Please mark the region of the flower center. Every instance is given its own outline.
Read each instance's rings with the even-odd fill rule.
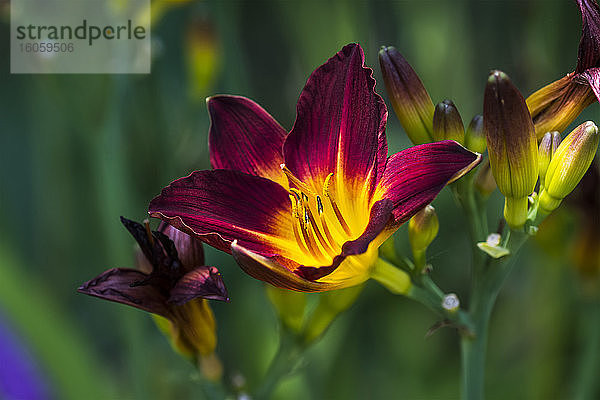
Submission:
[[[332,259],[340,253],[343,243],[352,238],[353,233],[343,216],[330,188],[333,175],[332,172],[326,177],[322,186],[322,194],[318,194],[307,185],[296,177],[285,165],[281,163],[281,168],[287,177],[290,184],[290,193],[291,209],[294,220],[293,229],[296,240],[303,253],[310,255],[319,263],[326,264],[331,263]]]

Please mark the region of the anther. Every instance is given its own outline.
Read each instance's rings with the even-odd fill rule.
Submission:
[[[323,192],[325,196],[329,198],[330,196],[329,189],[330,181],[334,174],[333,173],[329,173],[324,182]]]
[[[332,176],[333,177],[334,173],[329,173],[324,182],[323,189],[323,193],[325,197],[327,197],[341,226],[344,231],[347,235],[352,235],[351,231],[348,225],[342,215],[337,204],[329,192],[329,188],[331,181]]]
[[[323,212],[323,206],[321,198],[317,194],[316,199],[317,205],[317,209],[320,216]]]
[[[292,214],[295,218],[299,218],[298,208],[297,204],[297,200],[295,196],[291,195],[289,195],[292,207]]]

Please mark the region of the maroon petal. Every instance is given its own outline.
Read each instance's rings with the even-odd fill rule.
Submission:
[[[580,73],[589,68],[600,66],[600,8],[595,0],[577,0],[582,16],[582,35],[580,41],[578,52],[578,61],[575,73]]]
[[[199,297],[212,300],[230,301],[221,275],[215,267],[202,266],[194,269],[183,276],[170,291],[169,303],[177,305],[181,305],[189,301]]]
[[[279,166],[283,161],[282,149],[287,132],[278,124],[276,120],[254,101],[240,96],[220,95],[207,98],[207,105],[211,120],[211,124],[209,132],[209,144],[211,164],[216,169],[228,169],[241,171],[250,174],[265,177],[285,185],[287,181]]]
[[[403,223],[432,201],[445,185],[460,177],[480,163],[481,155],[472,152],[455,142],[447,140],[443,141],[415,146],[390,156],[378,190],[378,195],[393,202],[393,213],[396,223]]]
[[[154,286],[150,285],[144,285],[132,286],[132,284],[148,279],[148,275],[136,270],[120,268],[113,268],[101,274],[95,278],[83,284],[78,288],[78,292],[103,299],[127,305],[152,313],[160,315],[165,317],[169,317],[169,312],[166,304],[167,298],[165,293],[163,293]]]
[[[152,200],[149,207],[149,215],[162,219],[182,231],[196,237],[221,250],[229,252],[231,242],[237,239],[243,247],[262,254],[278,254],[287,248],[298,251],[296,241],[290,228],[293,224],[289,194],[282,186],[268,179],[236,171],[224,170],[196,171],[187,177],[176,180],[162,190],[161,194]]]
[[[284,145],[284,157],[286,165],[296,177],[310,185],[318,192],[328,174],[333,173],[338,180],[373,187],[378,179],[377,173],[382,171],[387,154],[387,146],[385,136],[385,126],[387,118],[387,110],[381,97],[374,91],[375,81],[372,76],[372,70],[364,66],[364,54],[359,44],[350,44],[312,73],[299,99],[297,106],[297,117],[293,128]]]
[[[600,68],[590,68],[582,73],[578,76],[578,80],[584,80],[590,86],[596,97],[600,102]]]

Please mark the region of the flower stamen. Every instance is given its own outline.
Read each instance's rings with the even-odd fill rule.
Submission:
[[[323,188],[323,193],[325,197],[327,197],[337,218],[345,233],[351,237],[352,233],[348,225],[342,215],[337,204],[331,195],[329,188],[331,181],[332,176],[335,174],[331,173],[326,177]]]

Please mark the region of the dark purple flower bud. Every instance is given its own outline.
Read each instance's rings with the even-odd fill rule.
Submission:
[[[400,53],[393,47],[382,47],[379,53],[379,58],[386,89],[394,110],[408,136],[415,145],[433,141],[433,121],[434,107],[431,98],[417,74]]]
[[[523,226],[526,220],[528,207],[527,196],[533,192],[538,178],[538,148],[533,123],[524,100],[521,94],[505,73],[497,70],[490,74],[485,91],[484,100],[484,128],[491,167],[494,177],[499,189],[504,195],[506,199],[504,214],[507,222],[511,228],[517,229]]]

